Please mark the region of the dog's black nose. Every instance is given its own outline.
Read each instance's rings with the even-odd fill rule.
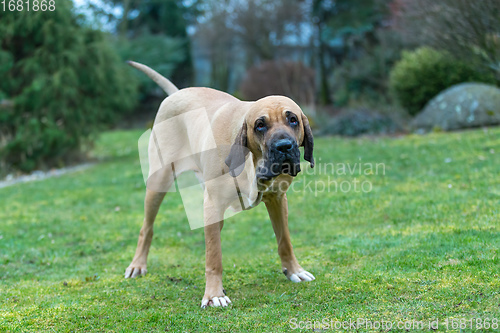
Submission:
[[[293,145],[292,141],[288,139],[283,139],[276,141],[274,144],[275,149],[283,153],[286,153],[292,149]]]

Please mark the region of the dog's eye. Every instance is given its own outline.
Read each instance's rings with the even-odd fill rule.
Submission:
[[[265,128],[265,123],[262,121],[258,121],[255,125],[255,129],[259,131],[263,131]]]
[[[298,124],[298,121],[296,117],[295,116],[291,116],[293,117],[290,117],[289,122],[292,126],[294,126]]]

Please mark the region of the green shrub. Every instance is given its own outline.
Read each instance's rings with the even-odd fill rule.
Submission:
[[[480,72],[477,67],[456,59],[450,54],[446,52],[438,51],[428,47],[423,47],[413,51],[404,51],[402,55],[402,59],[395,65],[390,74],[389,85],[391,90],[402,106],[406,108],[412,116],[420,112],[428,101],[445,89],[453,85],[464,82],[474,82],[495,83],[494,77],[489,73]]]
[[[0,97],[10,100],[14,106],[7,108],[0,108],[0,165],[3,169],[12,167],[26,171],[42,166],[60,165],[74,157],[77,152],[92,139],[93,134],[111,124],[132,107],[136,99],[136,85],[129,69],[119,58],[114,50],[110,47],[107,35],[102,32],[78,25],[78,18],[72,11],[72,2],[68,0],[58,0],[55,11],[42,11],[0,12]]]

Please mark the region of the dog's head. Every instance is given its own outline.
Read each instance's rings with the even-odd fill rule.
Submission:
[[[313,135],[307,118],[298,105],[288,98],[280,96],[269,96],[256,101],[246,115],[245,120],[226,160],[231,176],[237,176],[242,172],[248,152],[252,152],[257,163],[256,176],[258,181],[267,181],[284,173],[294,177],[300,172],[300,157],[299,146],[304,146],[304,159],[310,163],[311,167],[314,167],[313,150]]]

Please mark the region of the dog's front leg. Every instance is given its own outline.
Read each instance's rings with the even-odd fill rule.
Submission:
[[[222,283],[222,262],[221,239],[221,231],[223,226],[223,222],[222,218],[216,218],[221,222],[212,223],[214,218],[213,211],[209,206],[207,209],[207,203],[205,203],[205,221],[206,225],[204,229],[205,234],[206,254],[206,270],[205,274],[206,278],[206,285],[204,297],[203,296],[201,307],[204,308],[207,306],[227,306],[231,301],[225,294]]]
[[[288,207],[286,193],[279,193],[277,194],[266,198],[265,202],[272,224],[278,244],[278,251],[282,265],[282,271],[288,279],[294,282],[311,281],[315,279],[313,275],[302,268],[298,263],[293,251],[288,225]]]

